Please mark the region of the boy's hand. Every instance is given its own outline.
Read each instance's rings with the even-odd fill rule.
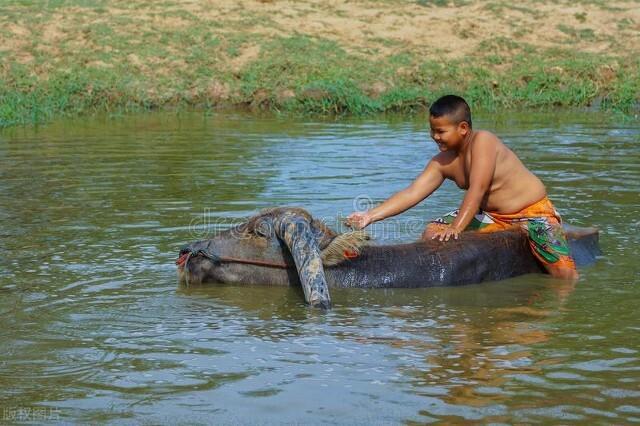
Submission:
[[[450,225],[444,229],[435,233],[432,237],[432,241],[433,239],[437,239],[440,241],[449,241],[452,236],[453,238],[457,240],[461,231],[458,230],[454,227]]]
[[[347,225],[348,225],[356,229],[362,229],[369,225],[372,221],[372,219],[368,212],[354,212],[347,217],[346,221]]]

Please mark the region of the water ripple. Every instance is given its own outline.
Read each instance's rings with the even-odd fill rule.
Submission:
[[[165,116],[161,114],[52,123],[39,129],[14,129],[0,134],[0,218],[6,225],[0,233],[0,295],[0,311],[6,324],[0,332],[0,398],[10,407],[57,407],[67,422],[202,422],[241,423],[258,418],[267,423],[418,423],[431,422],[534,423],[577,422],[626,423],[637,421],[638,380],[637,269],[634,249],[640,242],[636,231],[640,186],[639,127],[634,123],[612,123],[594,115],[526,115],[479,117],[473,122],[496,131],[543,181],[567,222],[600,228],[604,256],[597,266],[584,270],[577,287],[536,275],[461,289],[337,290],[332,293],[335,308],[324,315],[305,308],[298,289],[215,286],[177,288],[173,261],[180,245],[229,227],[261,208],[282,204],[301,205],[334,225],[353,209],[354,198],[365,195],[376,203],[409,183],[437,150],[429,139],[424,120],[299,121],[281,118],[223,114],[204,117],[198,113]],[[397,224],[420,223],[455,208],[463,195],[448,183],[428,200],[398,218]],[[391,231],[380,226],[371,229],[380,242],[414,240],[423,226],[398,226]]]

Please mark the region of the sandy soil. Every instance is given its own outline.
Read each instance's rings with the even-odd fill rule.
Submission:
[[[230,69],[237,70],[256,59],[260,51],[259,43],[252,43],[252,36],[262,40],[275,36],[301,34],[333,40],[352,53],[377,56],[385,56],[408,50],[436,58],[452,59],[467,55],[483,55],[483,41],[503,37],[517,44],[543,48],[571,48],[582,51],[620,55],[638,54],[640,49],[640,1],[570,2],[523,0],[516,5],[506,1],[468,1],[459,7],[452,1],[446,6],[437,6],[428,1],[247,0],[188,0],[143,2],[113,0],[106,9],[71,7],[29,11],[23,6],[0,6],[0,22],[0,49],[9,58],[21,63],[33,62],[36,51],[48,53],[54,57],[60,53],[60,43],[79,49],[99,48],[87,37],[88,29],[98,24],[106,25],[119,34],[129,36],[131,43],[140,43],[139,37],[143,32],[185,30],[194,21],[210,23],[213,32],[221,35],[246,34],[247,41],[237,56],[228,58]],[[142,66],[137,59],[128,56],[133,66]]]
[[[225,19],[241,10],[264,18],[265,24],[254,26],[250,31],[266,35],[298,33],[330,39],[353,51],[370,52],[373,47],[378,54],[387,55],[405,49],[417,50],[429,55],[443,55],[449,59],[478,52],[479,45],[486,39],[501,37],[543,48],[566,47],[569,43],[574,49],[595,52],[625,53],[631,50],[637,51],[640,46],[640,2],[607,2],[606,8],[587,4],[531,1],[520,1],[516,7],[506,2],[473,1],[464,6],[421,6],[417,2],[329,1],[248,1],[240,2],[223,0],[208,3],[216,8],[198,11],[195,4],[184,6],[213,19]],[[586,31],[589,37],[574,37],[566,31]]]

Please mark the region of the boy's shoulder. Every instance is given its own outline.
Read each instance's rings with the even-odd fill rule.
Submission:
[[[475,139],[478,140],[501,142],[500,138],[497,135],[490,131],[486,130],[478,130],[474,132],[476,133]]]
[[[475,134],[469,150],[468,150],[466,155],[470,156],[473,155],[480,155],[480,153],[487,153],[491,152],[495,153],[499,152],[504,145],[498,136],[493,133],[489,131],[483,130],[477,130]]]

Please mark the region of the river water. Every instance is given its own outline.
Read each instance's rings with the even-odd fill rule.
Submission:
[[[486,423],[640,423],[640,337],[638,245],[640,241],[640,123],[604,118],[594,113],[571,113],[483,115],[473,119],[476,127],[494,130],[546,184],[551,197],[568,223],[600,228],[603,257],[573,286],[543,275],[528,275],[505,281],[448,289],[374,290],[332,290],[334,308],[326,314],[308,309],[297,289],[210,285],[187,288],[177,286],[174,262],[180,246],[226,228],[267,206],[301,205],[334,227],[356,207],[375,203],[408,184],[436,151],[423,118],[380,117],[375,119],[328,121],[234,114],[156,114],[69,120],[35,128],[14,128],[0,132],[0,331],[0,422],[229,424],[316,423],[381,424],[476,421]],[[463,195],[454,185],[445,184],[436,194],[405,214],[373,226],[371,232],[380,243],[417,239],[426,220],[457,207]]]

